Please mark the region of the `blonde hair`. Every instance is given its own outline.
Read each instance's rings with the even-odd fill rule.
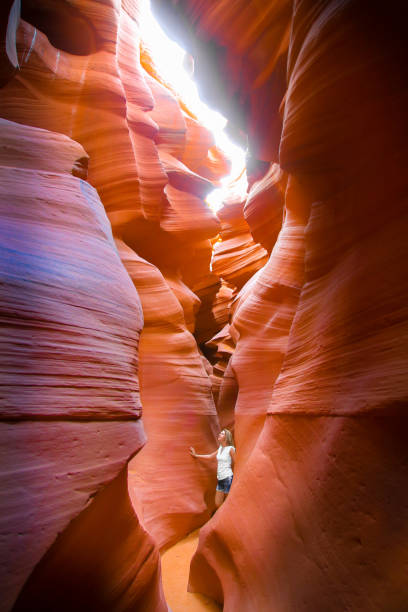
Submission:
[[[228,446],[234,446],[234,443],[233,436],[230,430],[224,428],[222,431],[225,433],[226,437],[226,441]]]

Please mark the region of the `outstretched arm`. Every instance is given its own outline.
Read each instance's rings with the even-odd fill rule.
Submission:
[[[210,458],[214,457],[217,453],[217,450],[212,453],[208,454],[197,454],[194,448],[192,447],[190,447],[190,453],[193,457],[200,458]]]

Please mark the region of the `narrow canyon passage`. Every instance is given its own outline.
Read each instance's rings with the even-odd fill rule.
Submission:
[[[218,612],[223,608],[206,596],[195,593],[189,593],[187,590],[188,579],[191,559],[198,545],[198,529],[161,554],[161,560],[164,594],[167,602],[173,612]]]
[[[0,60],[0,314],[2,330],[0,360],[0,612],[185,612],[204,610],[238,612],[405,612],[408,608],[408,445],[406,440],[408,391],[408,273],[407,80],[408,48],[402,6],[354,0],[70,0],[4,0],[2,7]],[[216,460],[199,461],[188,453],[192,445],[201,455],[215,452],[220,429],[233,430],[236,450],[234,481],[226,503],[215,514]]]

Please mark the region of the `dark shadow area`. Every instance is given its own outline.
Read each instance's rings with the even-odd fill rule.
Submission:
[[[158,551],[139,524],[129,499],[127,487],[127,468],[124,468],[114,480],[90,497],[89,503],[58,537],[34,569],[21,591],[12,612],[68,612],[79,611],[110,612],[114,610],[162,610],[158,588],[159,578]]]
[[[21,11],[21,17],[45,34],[53,46],[66,52],[76,55],[88,55],[95,52],[100,45],[97,33],[92,24],[82,15],[80,11],[64,0],[43,0],[39,3],[38,0],[22,0]]]

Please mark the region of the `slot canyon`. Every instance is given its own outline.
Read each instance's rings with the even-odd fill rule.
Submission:
[[[0,408],[1,448],[0,612],[178,612],[165,594],[162,556],[197,532],[183,589],[204,609],[232,612],[408,612],[408,236],[408,42],[403,2],[387,3],[370,0],[151,0],[151,9],[166,34],[186,50],[185,61],[206,104],[227,119],[226,134],[245,151],[245,170],[225,184],[233,162],[183,95],[159,69],[144,28],[149,0],[3,0],[0,56],[1,364]],[[211,454],[221,427],[233,431],[236,450],[234,481],[223,505],[215,511],[216,465],[190,456],[189,447]],[[210,193],[225,186],[219,209],[209,207]]]

